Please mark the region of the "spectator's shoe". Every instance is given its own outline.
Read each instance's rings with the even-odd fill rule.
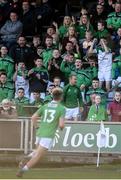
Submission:
[[[24,171],[21,169],[20,168],[16,174],[17,177],[19,178],[23,177]]]

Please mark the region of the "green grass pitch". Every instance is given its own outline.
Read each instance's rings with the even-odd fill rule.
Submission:
[[[34,168],[24,174],[23,178],[26,179],[121,179],[121,164],[112,164],[104,165],[106,164],[101,164],[99,168],[96,167],[96,165],[84,165],[67,167],[69,166],[61,167],[56,167],[48,168],[42,167],[38,168]],[[6,167],[4,168],[1,167],[0,170],[0,179],[14,179],[18,178],[16,176],[17,168]]]

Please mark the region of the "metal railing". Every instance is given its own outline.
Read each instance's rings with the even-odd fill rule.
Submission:
[[[0,151],[6,150],[7,151],[24,151],[25,154],[28,153],[28,137],[29,123],[29,119],[25,118],[20,118],[18,119],[0,119],[0,138]]]

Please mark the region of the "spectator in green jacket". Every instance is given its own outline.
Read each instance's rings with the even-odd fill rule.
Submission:
[[[63,103],[66,108],[66,114],[65,116],[66,120],[71,120],[72,122],[72,120],[76,121],[78,120],[78,116],[83,110],[83,103],[80,90],[76,84],[77,84],[77,78],[76,74],[72,73],[69,78],[69,84],[66,85],[63,90]]]
[[[71,72],[74,68],[75,64],[74,66],[75,61],[74,54],[73,53],[69,53],[71,54],[66,54],[68,55],[64,56],[64,58],[61,64],[60,69],[64,74],[65,78],[65,84],[67,84],[69,76]]]
[[[47,89],[47,93],[44,99],[44,104],[52,101],[53,100],[52,91],[55,87],[55,85],[54,84],[50,84]]]
[[[42,53],[41,52],[40,56],[43,60],[43,65],[47,68],[49,60],[53,59],[52,58],[53,48],[54,50],[53,42],[53,38],[51,36],[47,36],[45,39],[45,43],[46,49],[44,49]]]
[[[96,38],[101,39],[102,38],[106,38],[108,35],[109,37],[109,33],[107,29],[105,29],[105,22],[101,20],[99,22],[98,20],[97,28],[98,30],[95,34]]]
[[[70,54],[73,53],[74,55],[74,45],[72,41],[67,41],[63,50],[62,51],[62,56],[60,56],[64,59],[65,56]]]
[[[33,97],[34,101],[30,104],[34,106],[39,106],[39,107],[43,105],[43,101],[40,97],[40,91],[36,90],[33,92]]]
[[[2,46],[0,50],[1,55],[0,58],[0,71],[6,71],[4,72],[8,75],[7,76],[8,81],[12,81],[12,79],[14,71],[14,63],[13,59],[9,56],[8,55],[8,50],[6,46]]]
[[[79,87],[81,91],[85,90],[85,88],[87,88],[91,83],[91,79],[87,72],[86,71],[83,67],[83,64],[81,59],[76,59],[75,64],[75,68],[72,70],[76,73],[77,77],[77,86]]]
[[[92,85],[86,93],[86,103],[89,105],[93,104],[92,103],[91,99],[91,95],[96,94],[96,95],[100,95],[102,99],[102,103],[106,105],[106,93],[103,89],[99,87],[99,79],[98,78],[94,78],[92,81]]]
[[[0,103],[3,99],[7,99],[6,98],[10,100],[12,100],[14,96],[14,88],[13,84],[7,81],[7,74],[3,72],[0,74]]]
[[[59,31],[59,35],[60,39],[63,39],[67,32],[68,32],[68,28],[72,25],[72,21],[71,17],[67,16],[65,16],[63,21],[63,25],[60,26],[58,30]]]
[[[107,109],[106,111],[105,105],[104,107],[101,103],[101,96],[97,95],[95,97],[95,104],[93,104],[90,108],[88,115],[88,121],[106,121],[108,118],[107,113]]]
[[[107,27],[112,30],[116,30],[121,27],[121,4],[118,2],[116,2],[115,5],[115,12],[113,12],[108,15],[107,22]]]
[[[98,74],[98,69],[96,64],[97,58],[95,55],[91,54],[90,55],[89,54],[87,58],[89,65],[86,69],[85,67],[85,70],[90,77],[92,81],[93,78],[97,78]]]
[[[17,108],[18,117],[19,116],[26,116],[26,111],[25,113],[24,105],[27,106],[25,105],[29,105],[29,99],[28,98],[24,96],[24,89],[23,88],[19,88],[18,91],[17,95],[18,97],[14,99],[15,104]]]
[[[80,21],[79,24],[76,28],[77,31],[79,35],[79,40],[81,40],[85,38],[85,35],[86,31],[91,31],[93,35],[94,31],[93,27],[90,23],[90,20],[88,16],[86,15],[88,14],[84,14],[80,17]]]

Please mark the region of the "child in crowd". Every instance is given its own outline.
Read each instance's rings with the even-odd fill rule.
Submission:
[[[24,90],[25,97],[29,98],[29,94],[30,96],[29,91],[29,83],[28,74],[28,70],[27,70],[24,62],[19,62],[17,66],[16,64],[16,70],[13,77],[13,81],[15,82],[15,98],[17,97],[17,93],[19,88],[23,88]]]
[[[107,114],[105,106],[104,107],[101,103],[101,96],[100,95],[96,95],[95,98],[95,103],[92,105],[91,106],[89,110],[88,116],[87,120],[88,118],[88,121],[102,121],[100,120],[106,121],[107,119]]]
[[[52,96],[52,91],[55,87],[55,85],[54,84],[50,84],[47,89],[47,93],[44,100],[44,104],[49,102],[52,101],[53,97]]]
[[[93,36],[91,31],[86,31],[85,34],[85,38],[80,44],[81,48],[82,46],[83,56],[86,56],[89,49],[93,42]]]
[[[33,93],[33,97],[34,101],[30,104],[36,106],[41,106],[43,103],[43,101],[40,97],[40,91],[35,90]]]

